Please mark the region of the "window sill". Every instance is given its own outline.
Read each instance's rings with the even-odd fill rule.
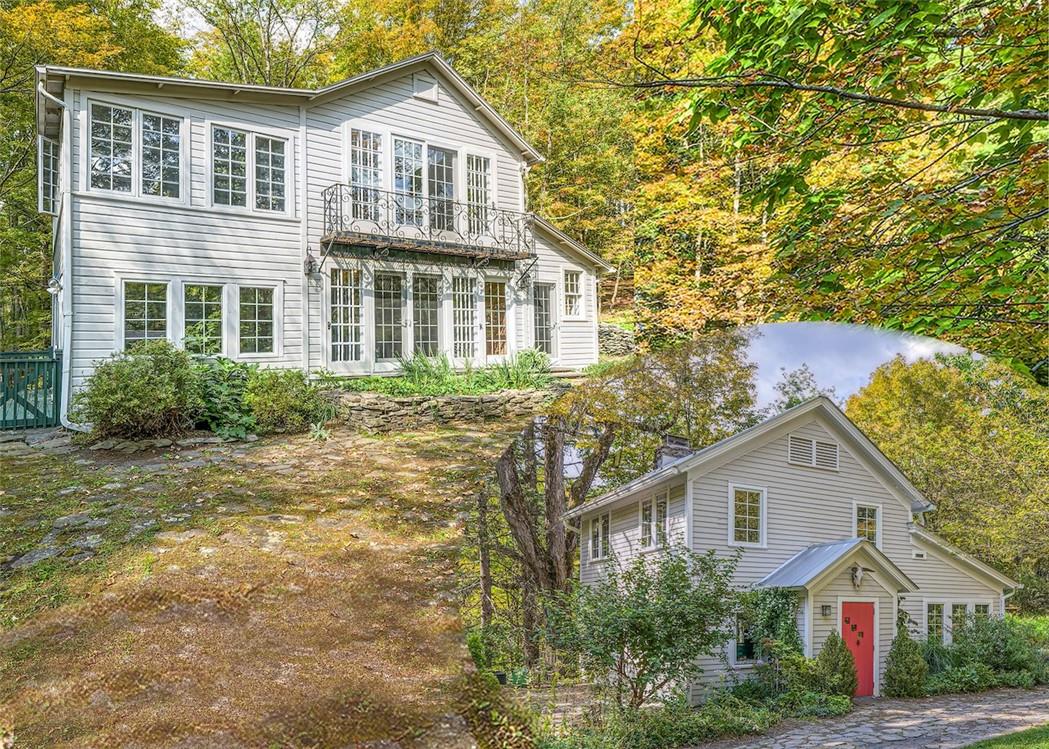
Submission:
[[[762,549],[767,549],[767,543],[751,543],[731,541],[727,545],[731,547],[745,548]]]
[[[300,219],[291,214],[285,213],[272,213],[253,211],[241,208],[228,208],[209,205],[195,205],[182,201],[162,200],[132,196],[128,194],[78,190],[72,193],[73,197],[80,199],[97,200],[101,202],[112,202],[154,207],[159,207],[185,211],[273,222],[288,223],[300,223]]]

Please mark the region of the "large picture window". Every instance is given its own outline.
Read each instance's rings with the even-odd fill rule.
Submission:
[[[440,276],[416,274],[413,278],[413,343],[415,353],[427,356],[436,356],[439,352],[439,338]]]
[[[274,289],[266,287],[239,287],[239,346],[241,354],[271,354],[275,352],[275,334]]]
[[[476,325],[476,293],[475,279],[470,277],[455,277],[452,281],[453,333],[453,356],[464,359],[473,359],[476,355],[475,333]]]
[[[361,361],[363,352],[362,337],[362,301],[361,272],[356,269],[332,268],[330,280],[331,356],[333,362],[346,362]]]
[[[219,285],[206,285],[188,284],[183,287],[183,301],[185,330],[184,343],[186,350],[194,354],[205,356],[213,356],[223,353],[223,306],[222,302],[223,288]]]
[[[507,354],[507,318],[506,285],[503,281],[486,281],[484,289],[485,307],[485,322],[486,356],[503,355]]]
[[[125,282],[123,286],[123,347],[126,351],[143,340],[167,338],[167,283]]]
[[[764,513],[765,493],[763,489],[737,486],[731,486],[730,491],[730,499],[731,503],[730,512],[731,521],[730,534],[730,542],[734,545],[764,545]]]

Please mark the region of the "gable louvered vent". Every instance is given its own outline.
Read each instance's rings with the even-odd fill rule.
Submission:
[[[833,470],[839,470],[839,449],[837,443],[820,441],[796,435],[790,435],[788,445],[788,459],[790,463]]]

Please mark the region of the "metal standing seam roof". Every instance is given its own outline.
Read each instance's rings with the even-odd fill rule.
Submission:
[[[851,538],[845,540],[813,545],[803,549],[756,583],[755,587],[774,587],[795,588],[804,587],[838,561],[863,543],[862,538]]]

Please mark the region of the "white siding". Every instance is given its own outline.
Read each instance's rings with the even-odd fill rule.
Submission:
[[[535,235],[537,260],[532,272],[534,282],[554,284],[553,305],[555,324],[554,334],[555,366],[567,368],[581,368],[598,361],[597,332],[598,304],[596,288],[596,276],[592,267],[585,264],[563,249],[542,231],[537,230]],[[564,274],[566,270],[580,272],[583,301],[582,315],[568,319],[565,314],[564,289]],[[526,308],[522,308],[525,329],[531,331],[533,327],[531,299]]]
[[[293,204],[292,216],[263,216],[245,211],[228,211],[208,207],[208,182],[209,122],[218,121],[253,131],[263,130],[286,137],[293,170],[287,177],[292,202],[298,177],[297,148],[299,114],[295,107],[200,101],[154,96],[101,94],[77,89],[74,93],[73,186],[75,193],[72,212],[74,325],[71,362],[74,387],[80,387],[96,361],[109,356],[122,345],[117,339],[121,310],[117,310],[119,280],[126,277],[161,281],[218,282],[271,285],[282,289],[278,318],[283,326],[283,345],[276,355],[252,359],[271,366],[298,366],[301,362],[302,323],[301,308],[301,244],[298,214]],[[88,121],[87,102],[96,98],[102,101],[182,115],[189,124],[189,181],[188,204],[139,200],[87,190],[86,155],[82,138]],[[173,335],[170,322],[181,302],[169,288],[169,335]]]

